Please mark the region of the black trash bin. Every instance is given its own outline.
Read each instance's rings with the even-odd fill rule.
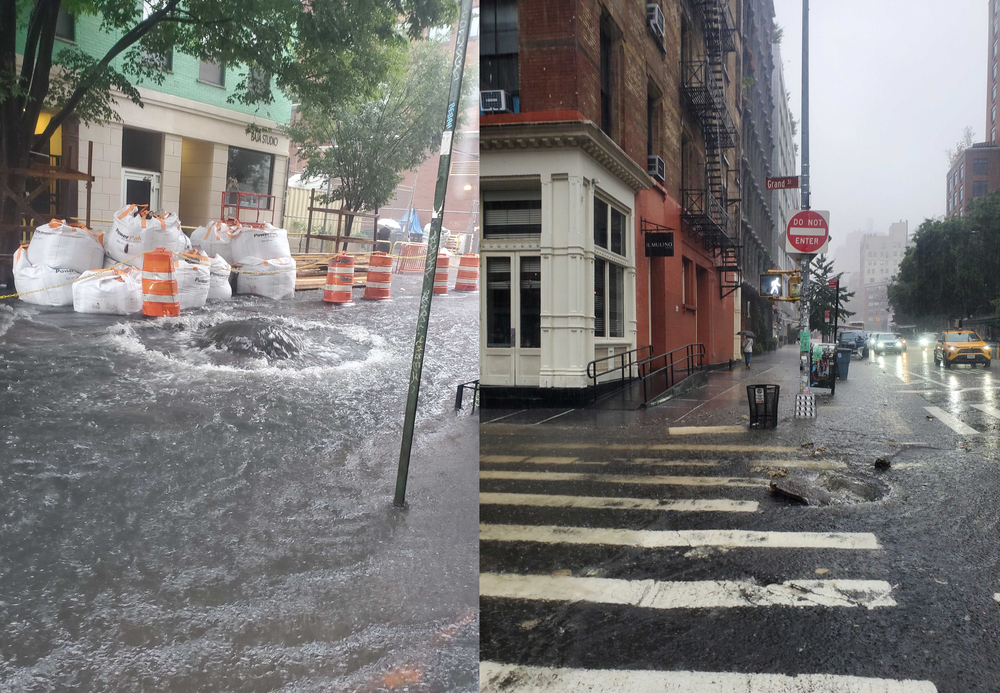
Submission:
[[[838,348],[837,358],[838,378],[840,380],[846,380],[848,377],[849,368],[851,360],[852,350],[848,348]]]
[[[778,403],[780,387],[772,384],[758,385],[747,385],[747,392],[749,408],[749,424],[752,429],[776,428],[778,417]]]

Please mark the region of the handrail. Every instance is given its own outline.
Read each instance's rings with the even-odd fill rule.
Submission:
[[[480,382],[478,379],[466,382],[458,385],[455,404],[455,410],[461,410],[463,406],[463,395],[466,388],[470,389],[473,393],[472,408],[472,413],[475,413],[475,409],[479,399],[479,386]]]
[[[647,345],[624,352],[615,354],[591,361],[587,367],[587,377],[593,381],[596,387],[598,377],[617,370],[621,371],[620,380],[626,380],[625,371],[627,367],[629,373],[628,380],[636,376],[632,375],[633,369],[640,361],[636,358],[640,353],[648,351],[652,355],[652,345]],[[614,360],[615,359],[622,359],[621,366],[609,368],[601,373],[597,373],[596,367],[598,363]],[[628,357],[627,364],[625,357]]]
[[[677,382],[676,375],[677,370],[683,365],[685,377],[695,370],[704,369],[704,359],[706,351],[704,344],[700,343],[691,343],[660,355],[651,356],[638,362],[639,377],[643,384],[643,405],[649,401],[646,383],[648,378],[661,372],[667,372],[667,389]],[[663,360],[663,366],[652,370],[652,364],[661,359]],[[686,352],[683,358],[675,358],[674,355],[682,351]],[[697,366],[693,363],[697,359]]]

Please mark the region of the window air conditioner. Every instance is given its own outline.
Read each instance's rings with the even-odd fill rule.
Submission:
[[[488,90],[480,92],[480,111],[483,113],[507,113],[512,112],[512,103],[510,94],[503,90]]]
[[[665,36],[665,22],[661,7],[658,3],[647,3],[646,7],[647,23],[652,32],[662,44]]]
[[[647,158],[647,173],[660,182],[664,182],[665,178],[665,163],[661,157],[654,155],[649,155]]]

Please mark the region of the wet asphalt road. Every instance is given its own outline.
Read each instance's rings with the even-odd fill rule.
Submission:
[[[657,408],[638,412],[551,410],[483,412],[481,431],[481,532],[481,590],[496,595],[481,597],[482,690],[520,691],[531,680],[543,690],[566,690],[590,681],[594,691],[634,689],[635,682],[613,689],[607,670],[849,676],[884,681],[859,683],[841,679],[798,680],[799,688],[780,688],[777,679],[736,678],[732,688],[699,688],[692,682],[675,690],[747,690],[750,679],[769,690],[835,691],[876,690],[963,692],[1000,690],[1000,570],[1000,473],[1000,377],[981,367],[940,368],[922,351],[855,362],[833,398],[819,390],[819,417],[813,421],[790,419],[797,376],[796,352],[787,348],[756,360],[752,371],[713,372],[707,386]],[[878,500],[807,508],[767,492],[768,474],[829,475],[855,483]],[[775,431],[747,431],[746,383],[781,384],[780,424]],[[866,581],[833,585],[861,592],[819,593],[813,583],[793,583],[799,606],[781,604],[782,583],[807,580]],[[712,510],[638,503],[632,499],[742,501]],[[658,583],[717,581],[714,593],[678,595]],[[734,548],[734,535],[721,530],[777,532],[769,539],[788,546],[761,546],[759,537]],[[806,532],[859,546],[810,547]],[[732,432],[677,431],[678,427],[732,426]],[[658,674],[649,690],[664,690],[674,674]],[[880,473],[871,467],[879,455],[891,459],[892,469]],[[608,497],[636,507],[596,508]],[[654,534],[600,533],[594,529],[643,530]],[[667,546],[694,538],[715,546]],[[668,534],[675,530],[704,530],[702,535]],[[542,668],[508,671],[497,664]],[[540,507],[554,501],[571,507]]]

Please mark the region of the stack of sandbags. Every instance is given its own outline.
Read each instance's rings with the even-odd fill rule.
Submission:
[[[130,266],[119,268],[84,272],[78,281],[72,285],[72,300],[74,311],[82,313],[125,315],[141,312],[142,308],[142,275],[140,271]]]
[[[294,297],[296,273],[296,264],[294,259],[290,257],[282,257],[270,259],[265,259],[257,257],[246,257],[242,261],[237,280],[237,294],[253,294],[277,300]]]
[[[287,237],[287,232],[268,223],[263,225],[245,226],[238,227],[235,234],[230,228],[232,262],[241,263],[247,258],[258,258],[264,260],[268,260],[291,257],[290,249]]]
[[[68,224],[64,221],[53,219],[50,223],[37,227],[28,246],[22,246],[15,252],[13,262],[15,289],[26,302],[42,305],[59,306],[72,304],[72,283],[84,272],[103,267],[103,236],[77,224]]]
[[[136,205],[129,205],[117,211],[113,218],[111,232],[105,237],[104,244],[106,255],[115,262],[126,262],[135,267],[141,269],[143,260],[142,254],[160,247],[180,254],[192,249],[191,241],[182,231],[180,221],[176,214],[168,213],[157,216]]]
[[[177,260],[175,274],[178,289],[179,303],[182,311],[192,308],[204,307],[209,296],[211,285],[211,278],[210,259],[206,255],[194,252],[182,254]]]

